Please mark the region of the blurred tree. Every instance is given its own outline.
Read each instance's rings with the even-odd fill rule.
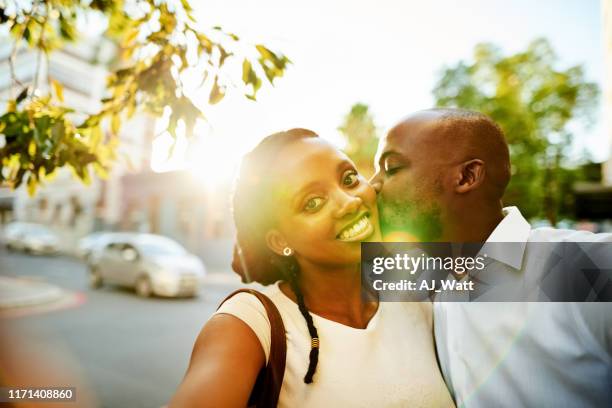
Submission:
[[[346,140],[345,152],[353,161],[357,167],[358,171],[367,178],[374,174],[374,168],[373,161],[378,145],[378,139],[377,128],[367,105],[360,103],[356,103],[345,117],[343,123],[338,129],[342,133]]]
[[[546,217],[554,226],[560,216],[571,216],[572,182],[582,178],[582,173],[579,169],[573,170],[568,155],[572,145],[572,123],[580,121],[588,127],[592,122],[593,109],[596,105],[599,90],[596,84],[585,80],[582,66],[574,66],[564,70],[556,68],[557,58],[547,39],[536,39],[523,51],[505,57],[497,47],[491,44],[480,44],[475,47],[473,63],[461,61],[456,65],[444,69],[433,91],[437,106],[466,108],[483,112],[492,117],[503,128],[510,147],[512,166],[512,178],[504,198],[504,204],[519,206],[526,217]]]
[[[235,34],[226,32],[219,27],[205,29],[198,25],[188,0],[35,0],[26,2],[0,2],[0,28],[9,28],[13,46],[9,61],[11,80],[10,98],[5,113],[0,116],[0,183],[16,188],[26,179],[29,193],[34,194],[38,183],[50,178],[58,168],[68,166],[84,183],[90,180],[90,168],[103,178],[114,159],[121,123],[138,112],[146,112],[158,116],[169,113],[167,131],[174,136],[178,124],[182,121],[189,136],[197,119],[205,116],[185,93],[194,89],[186,89],[182,80],[184,71],[200,73],[202,80],[200,86],[208,90],[208,104],[215,104],[222,100],[230,85],[254,101],[264,76],[271,83],[283,74],[290,61],[287,57],[272,51],[262,44],[247,46]],[[120,55],[107,80],[107,93],[98,112],[76,112],[64,103],[62,84],[47,77],[48,87],[39,86],[37,75],[30,84],[21,83],[15,75],[15,61],[19,48],[24,44],[38,52],[39,70],[42,59],[67,42],[79,40],[78,21],[91,13],[101,15],[107,23],[105,35],[117,43]],[[234,82],[230,73],[241,69],[241,84]]]

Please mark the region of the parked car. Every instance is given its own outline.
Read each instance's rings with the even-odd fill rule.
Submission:
[[[113,235],[101,250],[91,252],[89,259],[90,284],[92,288],[98,288],[105,283],[111,283],[133,288],[139,296],[144,297],[155,295],[172,297],[181,296],[196,296],[198,292],[206,272],[204,265],[201,260],[189,252],[176,242],[166,237],[151,234],[133,233],[122,233],[118,235]]]
[[[120,232],[98,231],[100,232],[95,232],[84,237],[79,240],[77,246],[76,255],[87,262],[94,252],[100,251],[109,243],[120,238],[123,234],[127,233]]]
[[[45,226],[40,224],[20,222],[14,222],[9,224],[5,227],[4,236],[5,244],[9,249],[20,250],[36,254],[53,254],[58,252],[59,248],[59,239],[57,235]]]

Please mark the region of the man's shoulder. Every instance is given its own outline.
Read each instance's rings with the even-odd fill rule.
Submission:
[[[612,242],[612,233],[593,233],[588,231],[584,231],[567,229],[559,229],[547,227],[533,228],[529,235],[529,242]]]

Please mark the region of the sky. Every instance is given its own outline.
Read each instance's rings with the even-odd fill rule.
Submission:
[[[432,90],[441,70],[463,59],[470,59],[474,45],[480,42],[493,42],[506,53],[521,51],[531,40],[542,36],[548,38],[559,57],[559,69],[578,64],[584,64],[587,79],[603,85],[604,71],[604,44],[600,1],[596,0],[515,0],[511,2],[496,0],[369,1],[347,0],[297,2],[285,0],[206,0],[193,3],[199,20],[206,25],[219,25],[251,44],[263,43],[287,55],[294,62],[274,87],[262,87],[256,103],[231,93],[219,104],[208,109],[209,129],[216,151],[208,160],[218,165],[221,161],[227,171],[266,134],[294,127],[306,127],[339,144],[340,138],[337,129],[353,104],[360,102],[368,104],[382,133],[408,113],[433,106]],[[605,134],[600,100],[596,126],[579,134],[577,145],[588,149],[595,161],[605,160],[610,152],[609,141]]]

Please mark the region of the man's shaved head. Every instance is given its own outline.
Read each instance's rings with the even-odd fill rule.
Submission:
[[[378,187],[383,227],[404,231],[409,230],[421,238],[432,240],[444,235],[444,225],[452,216],[475,206],[482,208],[498,208],[510,177],[509,150],[502,130],[492,119],[481,113],[467,110],[450,108],[436,108],[417,112],[407,117],[390,130],[382,140],[377,155],[377,172],[371,182]]]
[[[437,125],[437,138],[446,144],[447,149],[453,150],[456,159],[464,161],[476,158],[482,159],[487,165],[486,186],[495,199],[501,199],[510,179],[510,162],[508,145],[501,127],[486,115],[479,112],[454,108],[437,108],[423,111],[423,113],[433,113],[437,119],[433,119]]]

